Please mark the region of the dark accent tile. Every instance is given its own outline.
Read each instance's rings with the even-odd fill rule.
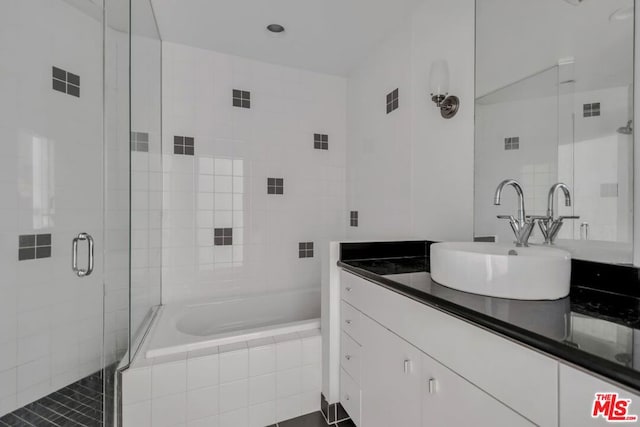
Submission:
[[[324,134],[316,134],[318,133],[314,134],[314,148],[317,149],[324,150],[328,150],[328,135]]]
[[[184,146],[180,145],[175,145],[174,148],[174,154],[184,154],[185,148]]]
[[[184,153],[185,155],[189,155],[193,156],[194,154],[194,147],[191,147],[187,146],[185,147],[184,148]]]
[[[68,72],[67,75],[67,83],[69,83],[76,86],[80,86],[80,76],[76,75],[72,73]]]
[[[387,114],[395,110],[399,107],[399,89],[395,89],[386,96],[386,110]]]
[[[300,242],[298,248],[299,258],[312,258],[314,255],[314,246],[313,242]]]
[[[52,77],[56,79],[61,80],[66,82],[67,78],[67,72],[62,69],[61,69],[54,66],[52,68]]]
[[[184,142],[185,146],[190,147],[194,147],[194,138],[192,137],[184,137]]]
[[[250,102],[251,96],[249,91],[243,91],[236,89],[232,89],[232,105],[235,107],[250,108]]]
[[[67,84],[67,92],[68,94],[76,97],[80,97],[80,87],[72,85],[73,84]]]
[[[18,258],[21,261],[26,260],[30,260],[35,259],[35,248],[28,248],[24,249],[19,249]]]
[[[36,245],[39,246],[50,246],[52,242],[51,235],[52,234],[40,234],[36,235]]]
[[[19,238],[19,247],[22,248],[28,247],[32,247],[36,246],[36,236],[34,235],[20,235]]]
[[[182,136],[174,136],[174,145],[180,144],[178,145],[184,145],[184,137]]]
[[[49,246],[46,246],[42,247],[37,247],[36,250],[36,258],[38,259],[51,257],[51,247]]]
[[[277,423],[279,427],[328,427],[325,419],[320,411],[317,411],[312,413]]]
[[[148,142],[149,140],[149,134],[145,132],[137,132],[136,135],[136,141],[141,142]]]
[[[219,246],[229,246],[233,244],[233,228],[214,228],[214,245]]]
[[[136,145],[136,151],[141,152],[148,152],[149,150],[149,144],[146,142],[138,142]]]
[[[64,81],[56,80],[58,79],[53,79],[52,82],[52,86],[53,90],[61,92],[66,93],[66,84]]]
[[[284,194],[284,179],[282,178],[267,178],[267,194],[273,194],[280,195]]]

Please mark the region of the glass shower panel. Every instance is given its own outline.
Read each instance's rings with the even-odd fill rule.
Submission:
[[[163,182],[161,148],[161,43],[150,0],[132,0],[131,5],[131,141],[130,145],[131,167],[131,264],[130,311],[130,358],[134,356],[144,335],[155,308],[160,304],[162,216],[162,186]]]
[[[0,129],[3,141],[3,153],[0,157],[0,190],[3,202],[0,209],[0,413],[5,420],[19,423],[30,417],[39,421],[60,415],[51,411],[51,401],[70,406],[76,404],[64,390],[75,390],[86,395],[89,409],[65,417],[68,421],[96,425],[102,422],[103,316],[103,284],[104,266],[101,255],[104,249],[103,170],[103,5],[101,1],[25,0],[4,2],[0,22]],[[77,268],[72,271],[72,241],[77,241]]]

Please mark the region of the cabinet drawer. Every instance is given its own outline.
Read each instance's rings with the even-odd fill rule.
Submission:
[[[348,334],[352,338],[359,343],[361,343],[360,330],[360,319],[361,313],[356,309],[343,300],[341,303],[341,317],[340,317],[342,328],[341,326],[342,331]]]
[[[364,288],[368,283],[364,280],[352,274],[341,271],[340,275],[341,291],[341,299],[345,300],[354,307],[360,309],[364,292]]]
[[[360,404],[361,400],[361,392],[358,384],[343,370],[341,370],[340,377],[340,401],[354,423],[358,426],[360,423],[360,414],[361,408]]]
[[[346,333],[342,332],[341,337],[341,364],[344,370],[359,384],[360,380],[361,360],[361,346],[350,337]]]

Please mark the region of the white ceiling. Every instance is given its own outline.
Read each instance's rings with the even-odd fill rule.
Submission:
[[[345,75],[372,51],[376,46],[401,25],[422,0],[152,0],[162,40],[179,43],[283,65],[336,75]],[[283,36],[272,35],[265,30],[266,24],[277,23],[287,27]]]
[[[574,76],[576,92],[628,85],[633,82],[633,41],[634,19],[610,22],[609,17],[617,9],[633,6],[633,0],[584,0],[578,7],[561,0],[479,0],[477,4],[476,53],[476,94],[480,96],[557,64],[560,59],[574,57]]]

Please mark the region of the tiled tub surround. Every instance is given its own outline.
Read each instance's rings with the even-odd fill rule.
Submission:
[[[635,362],[639,357],[634,348],[633,339],[638,333],[640,283],[637,268],[603,264],[574,260],[572,267],[572,289],[569,297],[554,301],[521,301],[487,297],[453,290],[432,281],[429,274],[428,242],[383,243],[341,244],[342,268],[386,288],[420,302],[461,318],[583,368],[636,390],[640,390],[640,373]]]
[[[130,369],[123,372],[122,383],[123,415],[123,427],[247,427],[262,427],[320,410],[321,368],[321,337],[318,329],[303,332],[264,338],[175,355],[148,359],[138,356]]]
[[[277,290],[319,287],[322,257],[319,250],[326,241],[343,238],[347,226],[345,192],[346,79],[261,62],[172,43],[163,43],[163,178],[163,219],[162,257],[163,303],[169,303],[222,296],[268,292]],[[195,140],[194,155],[174,154],[174,135],[187,135]],[[313,242],[316,248],[314,257],[299,258],[299,242]],[[215,229],[230,229],[221,240]],[[319,149],[315,148],[315,134],[319,134]]]

